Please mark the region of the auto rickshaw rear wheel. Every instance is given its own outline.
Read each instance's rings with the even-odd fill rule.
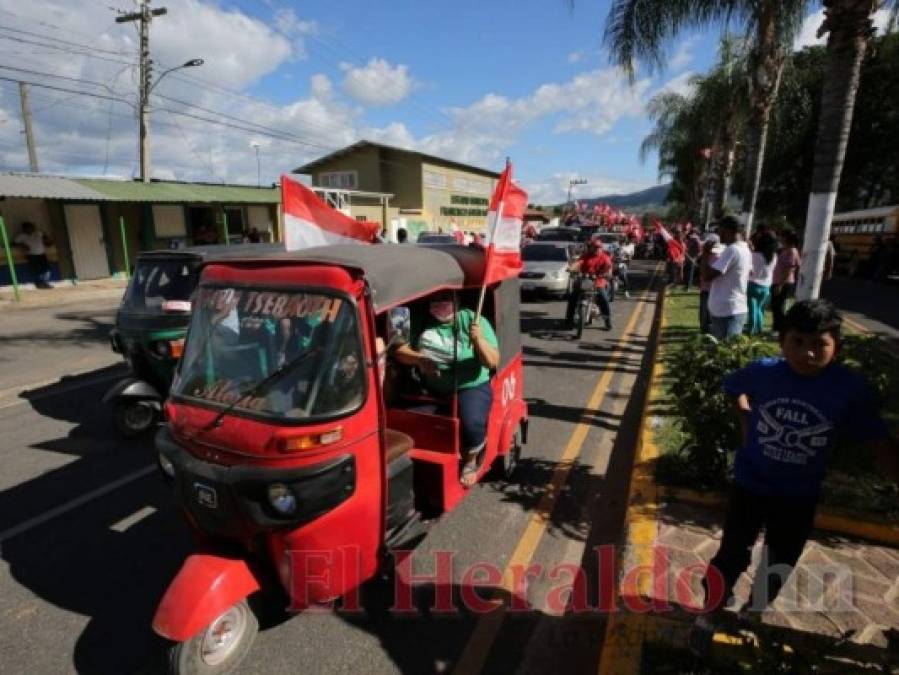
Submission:
[[[510,445],[507,453],[503,455],[497,456],[492,467],[492,472],[495,478],[506,481],[511,480],[519,462],[521,451],[521,446],[519,434],[517,430],[513,435],[510,441]]]
[[[168,655],[169,673],[173,675],[223,675],[232,671],[247,654],[258,631],[258,620],[246,601],[242,599],[220,615],[198,634],[189,640],[171,645]]]
[[[132,437],[137,436],[145,432],[153,426],[157,418],[157,413],[155,409],[148,401],[129,399],[116,402],[115,410],[115,422],[118,432],[125,437]]]

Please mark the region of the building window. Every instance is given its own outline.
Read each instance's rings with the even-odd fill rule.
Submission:
[[[319,174],[319,186],[324,187],[343,189],[357,189],[358,185],[358,171],[338,171]]]
[[[448,185],[447,175],[432,171],[425,170],[423,172],[423,182],[425,187],[439,189],[446,189]]]

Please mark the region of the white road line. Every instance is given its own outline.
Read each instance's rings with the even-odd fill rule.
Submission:
[[[0,544],[9,539],[43,524],[52,519],[64,514],[138,479],[143,477],[157,470],[156,464],[151,464],[109,483],[102,487],[80,496],[68,502],[6,530],[0,533]]]
[[[110,529],[117,532],[122,533],[142,520],[157,512],[157,508],[150,506],[145,506],[134,513],[113,524]]]
[[[17,398],[23,393],[60,382],[59,378],[29,384],[0,391],[0,400],[15,396],[15,399],[6,403],[0,403],[0,410],[27,403],[32,400],[64,394],[77,389],[110,380],[121,379],[127,375],[127,370],[103,375],[68,384],[64,384],[52,391],[32,396],[31,399]],[[74,374],[67,377],[78,377],[79,374]],[[85,372],[92,372],[93,369]]]

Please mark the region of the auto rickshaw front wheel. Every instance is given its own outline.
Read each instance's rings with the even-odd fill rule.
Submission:
[[[514,473],[518,465],[521,453],[521,446],[519,433],[517,430],[512,437],[507,454],[497,456],[491,469],[493,475],[496,479],[508,481],[512,479]]]
[[[232,606],[214,620],[198,634],[189,640],[173,644],[168,653],[169,675],[223,675],[232,671],[248,653],[258,630],[258,620],[246,601],[242,600]]]
[[[125,399],[117,402],[115,406],[115,422],[118,432],[125,437],[133,437],[144,433],[154,425],[157,419],[157,412],[154,406],[148,401],[137,399]]]

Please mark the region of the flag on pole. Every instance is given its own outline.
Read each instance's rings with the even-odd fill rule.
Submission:
[[[284,217],[284,238],[285,246],[288,251],[332,244],[369,244],[374,242],[380,228],[379,222],[359,221],[325,204],[314,192],[301,183],[286,175],[281,176],[282,201]]]
[[[499,180],[490,203],[487,221],[487,259],[485,273],[485,283],[491,283],[508,278],[517,277],[522,265],[520,252],[522,223],[527,206],[528,194],[512,182],[512,163],[508,163]]]
[[[654,220],[655,229],[665,242],[667,247],[669,257],[673,262],[678,263],[684,262],[685,252],[685,248],[682,243],[675,239],[659,220]]]

